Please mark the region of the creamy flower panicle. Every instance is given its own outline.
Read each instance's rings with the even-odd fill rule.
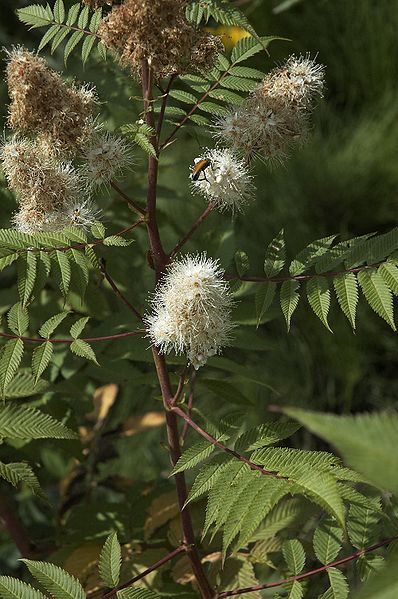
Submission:
[[[208,167],[200,173],[196,180],[191,175],[193,190],[204,196],[208,202],[213,202],[220,211],[230,211],[233,213],[237,211],[242,211],[244,207],[253,197],[254,188],[247,164],[241,159],[234,155],[230,149],[226,148],[222,149],[216,148],[211,150],[206,149],[201,157],[195,158],[195,165],[204,160],[208,161]]]
[[[228,343],[233,326],[230,319],[230,314],[233,303],[228,283],[223,278],[224,271],[220,267],[218,261],[207,257],[205,253],[185,256],[171,265],[156,290],[152,303],[153,312],[145,318],[152,343],[162,352],[166,354],[173,350],[178,354],[185,354],[189,362],[197,369],[204,365],[208,358],[221,352],[222,347]]]
[[[97,186],[108,183],[127,167],[132,164],[132,154],[129,146],[127,142],[121,138],[107,132],[98,132],[93,135],[84,149],[83,154],[83,158],[85,161],[85,174],[90,185]]]
[[[231,108],[230,112],[216,122],[215,137],[221,142],[228,145],[233,151],[241,153],[248,159],[256,155],[271,161],[279,161],[283,159],[292,145],[305,139],[309,128],[309,116],[317,96],[321,96],[324,83],[324,67],[308,57],[291,56],[285,64],[267,74],[256,90],[240,106]]]

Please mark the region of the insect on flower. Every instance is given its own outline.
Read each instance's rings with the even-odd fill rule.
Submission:
[[[192,181],[198,181],[201,174],[203,174],[203,179],[207,180],[206,173],[207,172],[205,172],[207,168],[211,167],[212,163],[210,159],[208,158],[196,158],[194,167],[192,168],[191,177]]]

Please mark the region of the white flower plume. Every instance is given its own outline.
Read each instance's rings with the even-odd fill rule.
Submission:
[[[269,160],[282,160],[292,145],[305,139],[308,131],[308,119],[316,97],[322,95],[324,80],[324,68],[308,56],[297,57],[293,55],[280,67],[267,74],[256,90],[241,105],[232,108],[227,115],[217,120],[215,124],[215,137],[220,143],[228,145],[232,151],[244,155],[248,160],[256,154]]]
[[[156,290],[152,303],[153,312],[145,318],[152,343],[163,353],[169,353],[172,349],[178,354],[185,354],[192,365],[197,369],[205,364],[208,358],[221,352],[222,347],[228,343],[233,326],[230,319],[230,314],[233,303],[228,283],[223,278],[224,271],[220,267],[218,261],[207,257],[205,253],[185,256],[171,265]]]
[[[254,188],[247,164],[241,159],[234,155],[230,149],[227,148],[223,149],[216,148],[212,149],[206,149],[201,157],[196,158],[194,169],[200,162],[207,161],[208,165],[204,170],[200,171],[196,179],[191,175],[193,189],[201,194],[210,202],[214,202],[217,208],[221,211],[242,211],[244,207],[253,196]]]
[[[96,186],[108,183],[127,167],[132,163],[131,151],[127,142],[121,138],[107,132],[97,132],[96,131],[91,138],[89,143],[82,154],[85,161],[85,167],[84,172],[90,184]]]

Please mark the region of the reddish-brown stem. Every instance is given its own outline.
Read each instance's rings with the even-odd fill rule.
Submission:
[[[217,595],[217,599],[223,599],[227,597],[235,596],[243,594],[277,587],[292,581],[299,581],[327,570],[333,567],[339,566],[354,560],[366,554],[374,551],[398,539],[398,535],[393,537],[392,537],[366,548],[359,550],[352,554],[344,558],[340,559],[318,568],[302,574],[286,578],[275,582],[244,588],[221,592]]]
[[[0,332],[0,337],[11,339],[19,339],[23,341],[35,343],[42,343],[46,342],[55,343],[66,343],[71,344],[76,339],[70,338],[53,338],[49,339],[43,338],[33,338],[25,336],[11,334]],[[130,337],[142,335],[147,332],[144,330],[133,331],[120,333],[112,335],[97,337],[86,338],[82,338],[81,340],[89,343],[92,342],[96,342],[120,339]]]
[[[104,260],[101,263],[101,271],[104,277],[107,281],[118,298],[128,307],[130,311],[132,311],[136,318],[143,322],[143,318],[139,311],[131,304],[120,290],[113,279],[108,272],[106,268],[106,264]]]
[[[179,415],[191,427],[199,434],[208,441],[230,455],[248,465],[250,469],[258,471],[265,475],[280,478],[284,478],[276,473],[265,469],[249,460],[248,458],[229,448],[216,439],[202,428],[188,415],[180,408],[177,405],[171,408],[173,412]]]
[[[158,569],[168,562],[181,553],[186,551],[187,549],[186,545],[182,545],[177,548],[155,563],[144,571],[134,577],[125,583],[113,589],[104,595],[102,595],[102,599],[107,599],[115,595],[119,591],[126,588],[132,586],[136,582],[147,576],[152,572]]]
[[[172,74],[170,78],[167,86],[163,93],[162,103],[158,119],[157,130],[157,134],[158,146],[159,144],[161,131],[163,126],[166,108],[170,90],[177,76],[176,74]]]
[[[176,404],[179,400],[183,390],[185,383],[185,379],[187,371],[187,367],[185,367],[181,375],[180,375],[178,384],[177,389],[171,401],[170,402],[170,406],[172,406]]]
[[[193,406],[195,386],[197,377],[197,372],[194,370],[191,377],[190,393],[189,394],[187,408],[187,413],[190,418]],[[183,429],[181,435],[181,445],[183,445],[185,441],[189,429],[189,425],[187,421],[184,421]]]
[[[319,273],[306,275],[296,275],[277,277],[257,277],[245,276],[241,277],[237,276],[226,276],[227,280],[231,281],[240,280],[238,281],[259,283],[268,282],[282,283],[287,281],[294,280],[299,282],[308,281],[315,278],[328,277],[336,277],[340,275],[351,273],[358,273],[364,270],[373,269],[379,267],[384,262],[361,266],[340,271],[328,271],[323,273]]]
[[[8,533],[13,540],[17,548],[23,557],[30,558],[35,556],[35,551],[28,534],[22,524],[20,519],[13,509],[11,502],[8,498],[6,498],[4,493],[1,493],[0,498],[0,519],[3,523]]]
[[[132,210],[134,210],[137,214],[141,216],[145,216],[145,210],[139,206],[136,202],[129,197],[124,192],[115,182],[111,181],[110,185],[127,203]]]
[[[158,228],[156,211],[158,168],[158,157],[150,155],[148,159],[148,182],[147,205],[147,219],[146,221],[151,255],[153,264],[156,274],[156,279],[159,279],[164,269],[167,262],[167,257],[163,249]],[[144,108],[146,123],[153,129],[155,129],[154,115],[151,108],[152,90],[152,74],[148,64],[147,60],[142,60],[142,79],[144,103]],[[158,144],[158,140],[156,134],[149,139],[157,150]]]
[[[152,261],[156,274],[156,280],[160,279],[169,260],[163,249],[156,218],[156,207],[159,147],[158,138],[161,132],[161,127],[157,134],[152,137],[151,141],[157,150],[158,157],[148,156],[148,183],[147,206],[147,217],[146,221]],[[187,553],[202,599],[212,599],[215,595],[205,575],[195,543],[195,537],[189,510],[183,508],[187,498],[187,490],[184,473],[175,474],[175,480],[184,540],[187,549]],[[174,396],[171,386],[165,358],[153,346],[152,350],[166,415],[166,422],[171,464],[175,465],[181,455],[178,426],[176,415],[169,408]],[[144,103],[144,110],[146,123],[155,130],[154,116],[151,109],[152,89],[152,74],[147,61],[143,59],[142,66],[142,79]]]
[[[171,259],[178,253],[185,244],[192,236],[200,226],[204,222],[214,209],[215,205],[214,203],[210,203],[207,207],[194,223],[190,229],[184,237],[180,239],[168,257]]]
[[[215,596],[204,573],[195,542],[195,538],[189,508],[183,508],[188,496],[184,473],[177,473],[174,477],[175,479],[181,522],[184,537],[184,541],[187,547],[187,554],[201,594],[203,599],[211,599]],[[181,455],[178,426],[176,415],[169,408],[174,396],[172,391],[170,381],[164,356],[160,355],[154,346],[152,350],[155,364],[160,385],[166,414],[166,421],[171,465],[174,467]]]

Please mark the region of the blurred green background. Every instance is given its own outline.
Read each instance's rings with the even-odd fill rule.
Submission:
[[[326,66],[326,96],[313,113],[313,129],[307,144],[293,152],[285,164],[271,168],[259,162],[254,167],[258,196],[245,215],[239,215],[232,220],[226,215],[213,214],[186,249],[207,250],[210,255],[219,257],[226,268],[237,249],[248,252],[253,274],[261,274],[265,246],[284,227],[290,258],[312,240],[337,233],[343,239],[374,231],[384,232],[395,226],[398,195],[398,63],[397,59],[398,0],[306,0],[282,3],[278,0],[255,0],[240,3],[260,35],[281,35],[292,41],[277,41],[270,45],[270,56],[258,55],[252,65],[266,71],[293,53],[309,53]],[[242,391],[256,402],[260,422],[268,403],[293,404],[344,413],[397,406],[398,380],[396,376],[398,365],[395,333],[362,301],[359,306],[358,327],[355,334],[334,301],[331,317],[333,335],[326,330],[303,298],[294,317],[291,332],[287,334],[279,306],[275,303],[266,322],[250,333],[257,342],[238,341],[237,346],[226,350],[225,357],[239,364],[250,363],[250,369],[261,377],[261,386],[242,381]],[[160,222],[169,248],[204,208],[202,200],[191,195],[188,176],[194,157],[200,154],[200,146],[212,143],[200,130],[184,131],[162,159],[159,200]],[[96,84],[100,100],[100,118],[112,129],[138,118],[141,108],[138,86],[110,60],[104,64],[89,60],[84,70],[78,58],[72,58],[66,74]],[[114,276],[143,307],[153,280],[147,268],[141,284],[146,246],[145,237],[139,231],[134,249],[128,260],[121,257],[124,250],[115,249],[115,258],[110,267]],[[0,27],[0,46],[22,44],[34,49],[41,38],[40,31],[29,31],[14,17],[14,10],[29,3],[21,1],[0,0],[2,19]],[[120,441],[120,454],[125,444],[134,460],[137,478],[150,479],[167,460],[163,453],[156,454],[134,437]],[[105,223],[115,230],[120,229],[131,215],[117,198],[105,191],[97,200],[103,209]],[[135,198],[145,197],[145,156],[136,151],[135,169],[122,186]],[[133,403],[121,402],[114,415],[117,424],[145,399],[145,386],[130,397],[128,386],[124,392]],[[0,226],[7,226],[16,204],[2,182],[0,193]],[[85,367],[95,381],[86,390],[88,396],[99,383],[114,382],[114,372],[104,364],[101,374],[93,367]],[[96,294],[85,308],[99,319],[103,316],[111,323],[109,309]],[[0,310],[9,303],[9,287],[13,275],[4,273],[0,275]],[[66,469],[47,451],[47,477],[57,479]],[[1,83],[0,93],[2,124],[5,128],[7,96],[5,84]],[[62,52],[48,58],[52,67],[63,70]],[[122,465],[111,461],[101,467],[103,476]],[[79,378],[63,387],[70,394],[80,386]],[[247,323],[244,306],[237,309],[237,319]],[[126,345],[126,357],[134,361],[134,349]],[[123,467],[128,474],[132,467],[126,453]],[[106,330],[106,323],[97,329],[99,334]],[[88,403],[74,410],[87,411]],[[42,321],[43,307],[36,317]],[[76,363],[70,360],[72,373]]]

